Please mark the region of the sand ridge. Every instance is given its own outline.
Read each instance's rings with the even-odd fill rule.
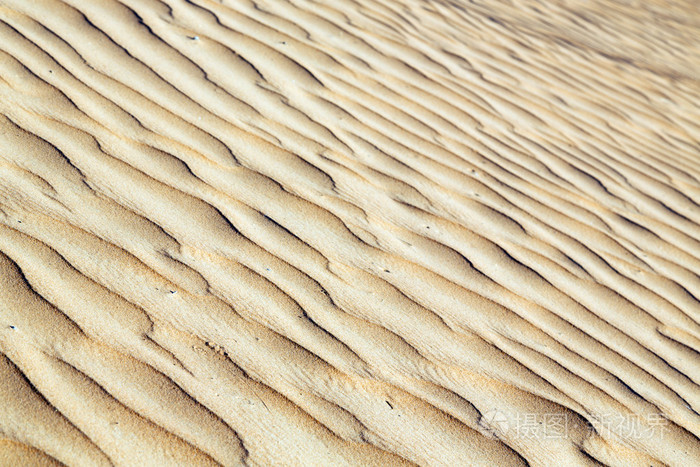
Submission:
[[[0,0],[0,464],[21,458],[72,465],[317,464],[534,465],[689,465],[700,460],[700,206],[700,12],[693,2],[531,1],[403,1]]]

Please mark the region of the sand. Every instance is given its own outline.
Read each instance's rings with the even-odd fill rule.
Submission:
[[[699,465],[700,451],[700,8],[694,0],[511,0],[220,0],[0,0],[0,465],[135,465]]]

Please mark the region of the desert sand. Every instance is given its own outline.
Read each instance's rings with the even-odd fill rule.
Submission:
[[[700,457],[700,5],[693,0],[334,0],[0,0],[0,464],[5,465],[561,465],[699,465]]]

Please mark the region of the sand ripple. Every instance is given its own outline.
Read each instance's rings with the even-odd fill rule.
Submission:
[[[139,465],[373,465],[411,463],[427,465],[691,465],[700,463],[700,13],[694,1],[624,1],[288,0],[0,0],[0,464]]]

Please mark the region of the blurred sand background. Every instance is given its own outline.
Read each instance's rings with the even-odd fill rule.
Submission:
[[[0,465],[210,465],[700,465],[700,6],[696,1],[526,0],[0,0]]]

